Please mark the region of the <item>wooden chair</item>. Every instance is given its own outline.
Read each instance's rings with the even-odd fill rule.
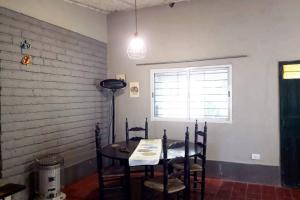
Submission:
[[[179,192],[184,192],[185,194],[184,195],[185,199],[190,199],[189,194],[190,196],[189,190],[185,190],[190,188],[190,178],[189,155],[189,136],[188,127],[185,134],[185,145],[184,168],[184,182],[177,178],[183,174],[179,174],[173,173],[169,174],[169,164],[175,161],[175,163],[177,159],[183,159],[181,158],[176,158],[169,161],[168,162],[167,155],[167,141],[166,130],[164,130],[163,141],[163,179],[161,179],[161,177],[156,178],[152,178],[144,181],[143,187],[142,190],[142,195],[143,195],[145,187],[155,191],[163,193],[163,199],[166,200],[168,199],[169,195],[173,194],[177,194],[177,199],[178,197]]]
[[[129,141],[129,140],[133,140],[148,139],[148,126],[147,117],[145,123],[145,127],[135,127],[129,128],[128,121],[126,117],[125,129],[126,131],[126,143],[130,142]],[[134,137],[130,138],[129,134],[133,132],[137,133],[140,132],[144,132],[144,136],[142,137],[143,136]]]
[[[128,121],[127,117],[126,119],[125,127],[126,133],[126,142],[128,145],[129,140],[134,140],[138,141],[142,139],[148,139],[148,122],[146,117],[145,123],[145,127],[135,127],[129,128]],[[132,170],[130,171],[135,172],[140,172],[144,171],[145,172],[145,176],[148,176],[149,166],[145,166],[145,168],[141,169],[141,167],[137,167],[131,168]],[[132,132],[139,133],[144,132],[144,136],[142,136],[134,137],[130,138],[130,133],[134,133]],[[150,166],[150,173],[151,177],[154,177],[154,167],[152,166]]]
[[[102,153],[101,138],[99,123],[96,124],[95,135],[96,148],[97,164],[98,175],[99,191],[99,199],[103,200],[104,198],[104,192],[105,190],[118,189],[123,189],[123,180],[125,175],[125,171],[124,167],[115,165],[104,168],[103,165]],[[106,182],[111,182],[109,183],[116,182],[120,182],[119,186],[106,186]]]
[[[194,156],[194,158],[190,165],[190,169],[191,173],[193,173],[194,182],[193,187],[197,189],[197,183],[201,183],[201,200],[203,200],[205,195],[205,186],[206,160],[207,137],[207,123],[206,121],[204,126],[203,131],[199,131],[198,128],[198,123],[196,120],[195,129],[195,148],[196,152],[201,152]],[[185,169],[183,163],[178,162],[180,163],[174,163],[172,167],[176,170],[181,170]],[[198,173],[201,173],[201,181],[198,181]],[[202,163],[198,163],[198,158],[201,162]],[[202,141],[199,141],[200,138],[202,138]]]

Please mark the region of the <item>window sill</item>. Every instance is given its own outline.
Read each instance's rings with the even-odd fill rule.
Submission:
[[[191,123],[196,121],[196,119],[188,119],[172,118],[165,118],[151,117],[151,121],[156,122],[178,122]],[[228,120],[209,119],[204,119],[205,118],[201,119],[197,119],[197,120],[200,124],[202,122],[205,123],[203,122],[211,123],[228,124],[232,124],[232,119]]]

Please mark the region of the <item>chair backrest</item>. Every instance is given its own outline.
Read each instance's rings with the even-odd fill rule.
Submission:
[[[96,149],[97,165],[98,175],[98,179],[100,187],[101,188],[103,188],[103,171],[102,154],[101,137],[99,123],[96,124],[95,133],[95,137]]]
[[[195,164],[197,161],[197,157],[199,157],[202,161],[202,166],[204,166],[206,162],[206,157],[207,139],[207,122],[205,122],[204,126],[203,131],[199,131],[198,128],[198,123],[196,119],[195,128],[195,150],[200,152],[195,157]],[[199,141],[200,138],[202,138],[202,141]],[[199,149],[201,150],[203,151],[199,151]]]
[[[135,127],[129,128],[128,121],[127,117],[126,119],[125,127],[126,133],[126,140],[127,144],[130,139],[129,137],[130,132],[144,132],[144,136],[142,137],[137,137],[137,139],[148,139],[148,122],[146,117],[145,123],[145,127]],[[133,137],[132,139],[134,139]]]
[[[164,199],[167,199],[168,193],[167,187],[168,185],[168,166],[167,151],[168,151],[167,146],[167,138],[166,131],[164,128],[163,142],[162,140],[163,148],[163,182],[164,188],[163,193]]]
[[[168,157],[167,153],[168,149],[167,144],[167,139],[166,130],[164,130],[163,141],[162,140],[163,146],[163,182],[164,188],[163,193],[164,199],[167,199],[168,193],[168,184],[169,170],[168,172],[169,167],[169,163],[176,162],[177,159],[182,159],[179,157],[175,158],[169,161],[168,162]],[[184,183],[186,187],[189,187],[190,185],[190,173],[189,154],[189,134],[188,127],[186,128],[184,146],[185,146],[184,165]],[[186,199],[189,199],[189,196],[187,196],[188,198]],[[188,195],[190,194],[185,194]]]
[[[185,139],[185,154],[184,171],[184,183],[186,187],[186,188],[190,188],[190,166],[189,149],[189,134],[188,127],[186,128]],[[186,190],[185,195],[185,199],[191,199],[189,198],[190,193],[188,191],[190,190]]]
[[[95,138],[96,148],[97,160],[101,160],[102,154],[101,138],[99,123],[97,123],[95,129]]]

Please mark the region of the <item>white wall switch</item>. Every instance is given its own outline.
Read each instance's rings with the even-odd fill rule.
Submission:
[[[251,156],[252,159],[255,160],[260,160],[261,158],[260,154],[256,154],[252,153]]]

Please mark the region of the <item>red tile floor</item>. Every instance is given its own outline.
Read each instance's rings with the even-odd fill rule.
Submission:
[[[218,179],[207,179],[206,184],[206,195],[205,200],[300,200],[300,189],[290,189],[263,185],[234,182]],[[65,192],[67,195],[67,200],[98,200],[98,190],[97,174],[94,174],[65,187]],[[192,200],[200,199],[198,192],[192,192]],[[109,198],[112,199],[121,199],[119,198]],[[137,197],[132,199],[138,199]]]

